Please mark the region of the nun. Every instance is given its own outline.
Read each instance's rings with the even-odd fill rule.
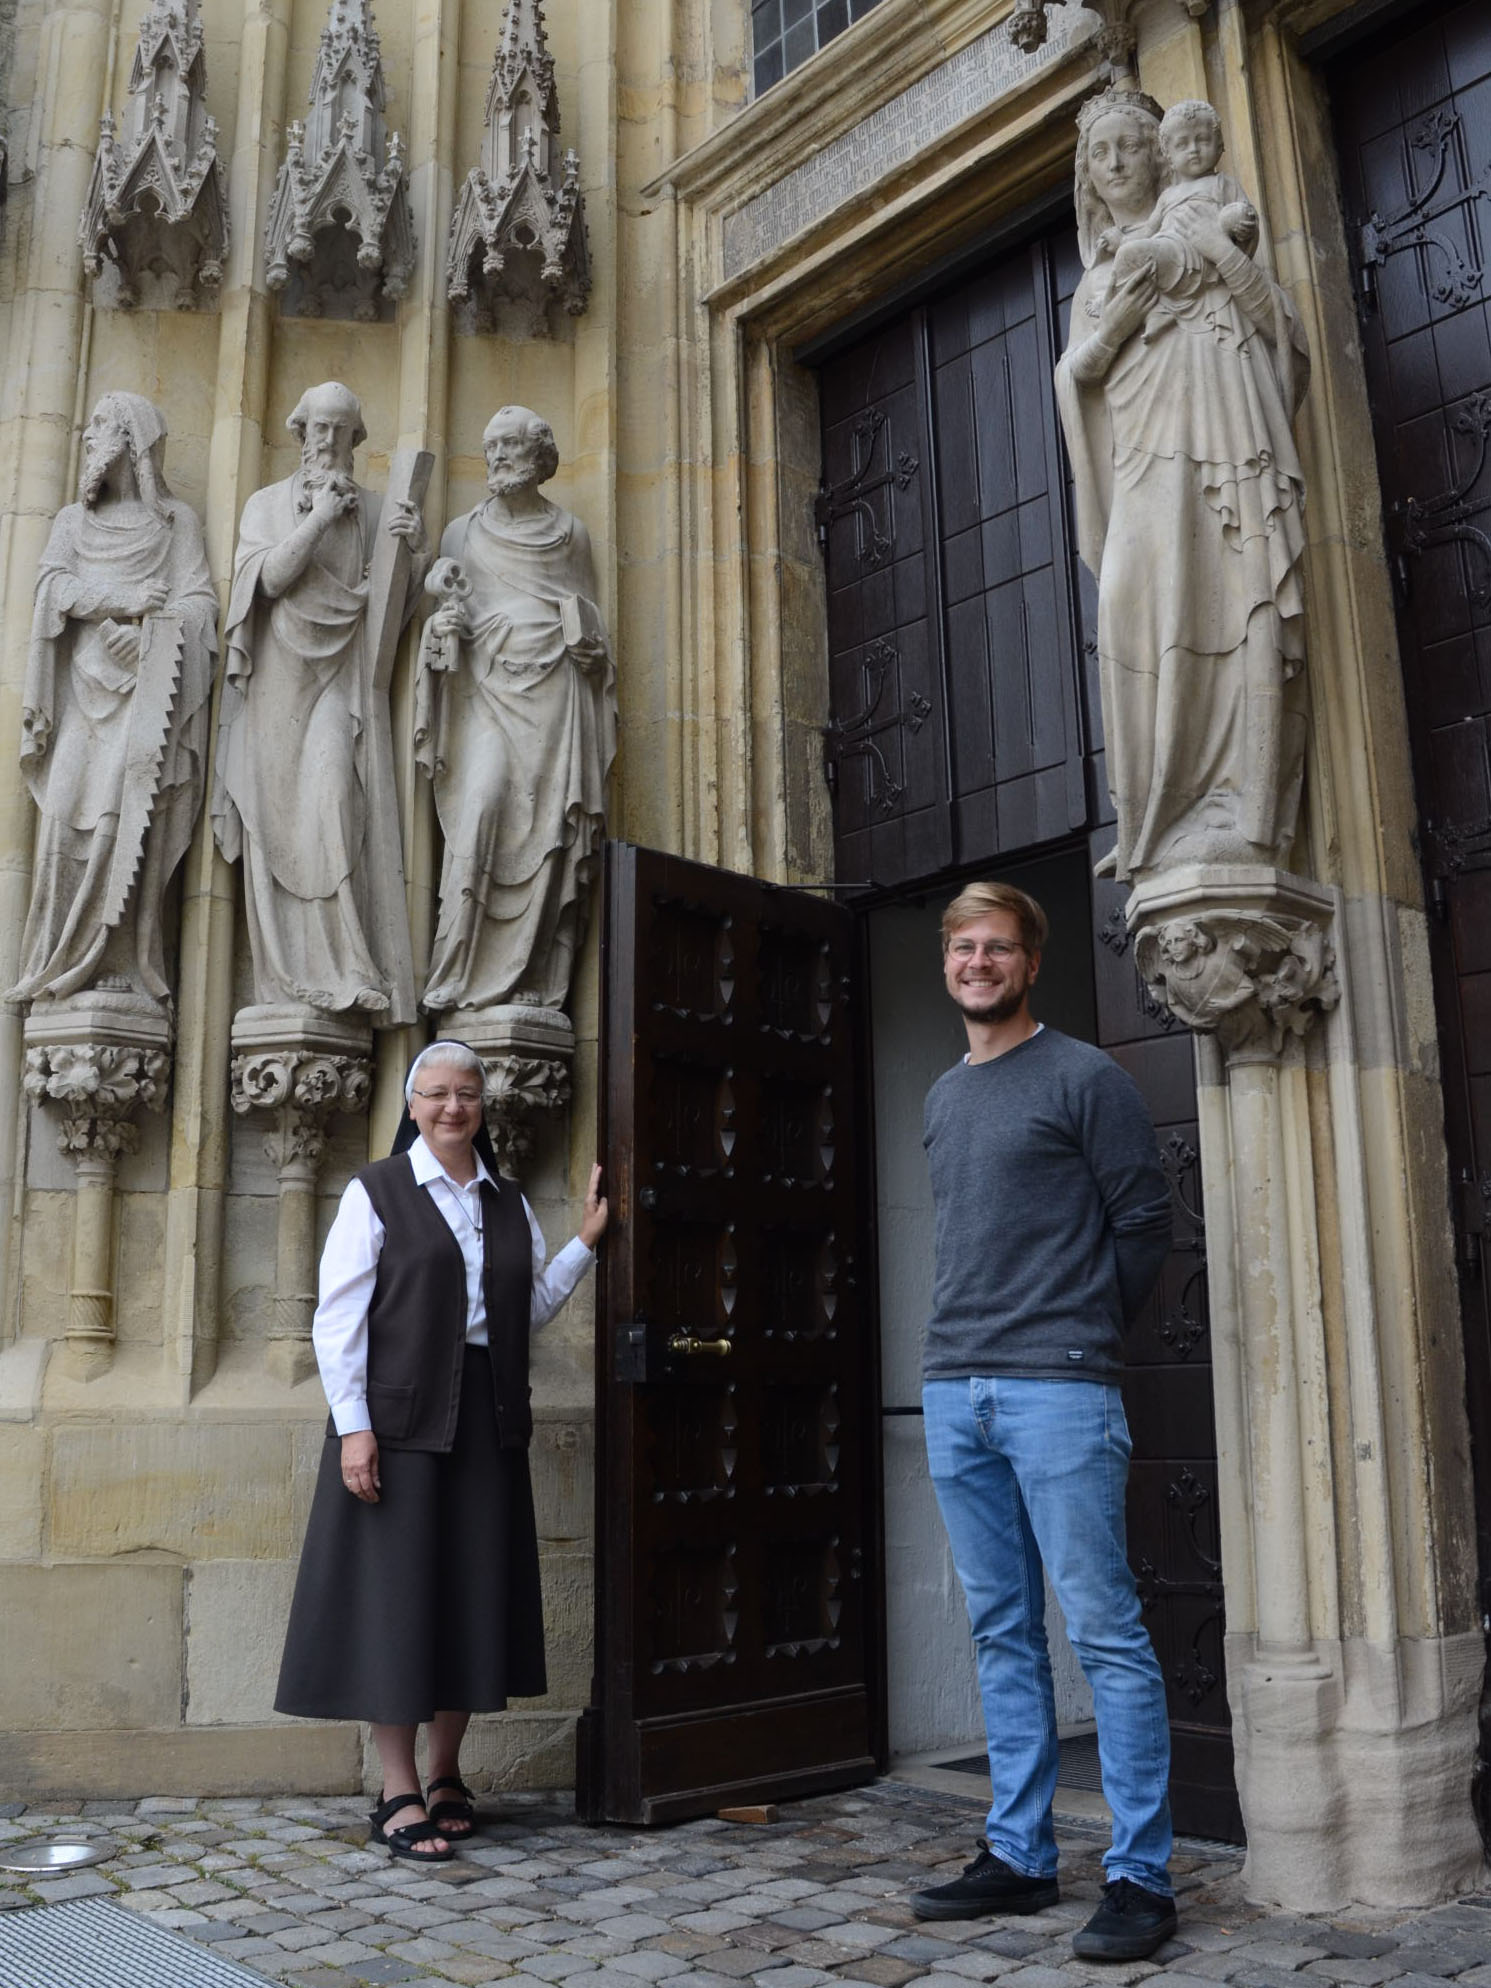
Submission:
[[[369,1722],[382,1768],[381,1800],[370,1816],[370,1840],[411,1861],[447,1861],[474,1827],[473,1796],[460,1777],[460,1748],[470,1717],[546,1691],[537,1535],[527,1453],[531,1435],[528,1336],[558,1313],[590,1266],[609,1213],[593,1167],[579,1233],[549,1263],[539,1224],[513,1181],[501,1179],[483,1116],[483,1062],[467,1044],[441,1039],[414,1060],[405,1086],[406,1110],[390,1157],[363,1168],[346,1187],[321,1259],[312,1341],[331,1414],[298,1574],[274,1705],[292,1716]],[[421,1793],[414,1753],[418,1726],[427,1725],[429,1784]]]

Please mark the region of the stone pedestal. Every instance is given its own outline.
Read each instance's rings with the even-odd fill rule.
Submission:
[[[503,1171],[516,1174],[532,1149],[536,1118],[561,1111],[570,1099],[574,1038],[572,1023],[559,1009],[509,1002],[483,1009],[457,1009],[444,1017],[438,1034],[465,1041],[481,1056],[486,1070],[485,1105],[487,1122]]]
[[[1301,1035],[1340,999],[1329,932],[1334,913],[1333,893],[1313,881],[1268,866],[1191,866],[1172,869],[1137,886],[1125,911],[1139,969],[1155,996],[1191,1028],[1216,1035],[1232,1066],[1275,1063],[1287,1037]]]
[[[81,996],[35,1002],[24,1028],[26,1095],[59,1113],[58,1145],[75,1166],[78,1184],[74,1218],[70,1298],[64,1364],[73,1377],[89,1381],[106,1371],[113,1360],[115,1326],[113,1258],[115,1169],[119,1158],[137,1149],[139,1111],[163,1109],[169,1080],[171,1024],[166,1010],[147,997],[128,992],[97,989]]]
[[[239,1010],[232,1028],[231,1098],[234,1111],[268,1113],[271,1125],[263,1145],[278,1175],[275,1287],[266,1363],[274,1377],[293,1386],[316,1369],[310,1334],[316,1299],[315,1192],[330,1119],[338,1112],[365,1113],[371,1094],[371,1026],[363,1019],[328,1015],[308,1008],[265,1005]]]

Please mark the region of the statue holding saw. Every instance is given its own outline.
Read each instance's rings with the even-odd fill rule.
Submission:
[[[198,518],[169,488],[162,467],[167,428],[157,408],[139,395],[113,391],[101,397],[84,432],[80,500],[58,513],[40,564],[23,699],[21,768],[39,811],[31,899],[11,1002],[34,1003],[102,990],[142,997],[170,1013],[170,992],[162,930],[167,886],[186,852],[203,798],[217,611]]]

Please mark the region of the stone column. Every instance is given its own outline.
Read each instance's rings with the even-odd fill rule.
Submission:
[[[1126,912],[1138,967],[1154,994],[1193,1029],[1215,1035],[1224,1057],[1226,1135],[1220,1170],[1202,1163],[1209,1201],[1229,1195],[1245,1424],[1250,1441],[1253,1579],[1260,1659],[1280,1683],[1316,1683],[1326,1674],[1314,1656],[1306,1540],[1308,1530],[1300,1388],[1311,1362],[1297,1343],[1302,1321],[1295,1317],[1293,1249],[1301,1191],[1289,1154],[1290,1088],[1282,1067],[1286,1049],[1339,1000],[1329,933],[1334,907],[1331,892],[1274,868],[1195,868],[1174,870],[1135,889]]]
[[[1372,1300],[1373,1209],[1351,1135],[1358,1054],[1353,1036],[1351,935],[1335,891],[1273,868],[1180,867],[1138,885],[1127,909],[1137,965],[1155,995],[1201,1035],[1200,1113],[1211,1272],[1211,1308],[1228,1623],[1227,1657],[1238,1789],[1249,1840],[1248,1896],[1305,1910],[1325,1910],[1356,1898],[1408,1904],[1469,1883],[1480,1861],[1468,1798],[1480,1645],[1475,1634],[1417,1639],[1402,1621],[1400,1596],[1413,1588],[1412,1553],[1434,1553],[1429,1537],[1410,1545],[1411,1512],[1394,1508],[1390,1471],[1410,1457],[1393,1424],[1418,1413],[1393,1335],[1392,1305]]]
[[[114,1190],[116,1163],[139,1144],[138,1112],[164,1108],[170,1063],[170,1027],[157,1004],[130,994],[97,990],[66,1000],[38,1002],[25,1025],[25,1092],[34,1102],[59,1110],[58,1145],[74,1163],[78,1184],[74,1211],[71,1283],[63,1366],[72,1378],[91,1381],[112,1366],[115,1342],[114,1244]]]
[[[9,177],[19,180],[26,167],[35,174],[27,192],[12,188],[10,226],[25,224],[26,256],[11,314],[6,364],[17,384],[9,406],[0,409],[0,452],[8,457],[14,482],[4,498],[0,538],[0,763],[14,767],[19,747],[20,709],[37,568],[49,526],[69,489],[87,306],[77,274],[76,221],[84,200],[108,84],[110,0],[72,0],[47,10],[42,24],[26,154],[17,147]],[[22,783],[11,778],[0,791],[0,986],[15,981],[29,886],[33,807]],[[0,1203],[10,1210],[15,1179],[21,1033],[16,1014],[0,1011]],[[14,1317],[14,1232],[10,1233],[0,1260],[0,1330],[7,1333]]]
[[[513,1002],[446,1017],[441,1031],[464,1039],[482,1058],[486,1073],[484,1089],[487,1122],[503,1170],[516,1175],[531,1152],[537,1128],[535,1121],[548,1113],[559,1113],[569,1102],[575,1041],[571,1022],[560,1010]]]
[[[279,1176],[274,1296],[266,1359],[270,1374],[285,1385],[295,1386],[316,1370],[310,1335],[317,1290],[315,1195],[330,1120],[337,1112],[365,1114],[371,1094],[371,1028],[365,1023],[287,1007],[260,1006],[239,1011],[232,1031],[231,1100],[236,1113],[265,1112],[271,1124],[263,1145]]]

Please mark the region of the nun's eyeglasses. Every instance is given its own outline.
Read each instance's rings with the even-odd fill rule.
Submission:
[[[444,1088],[429,1090],[422,1090],[415,1088],[413,1095],[442,1106],[453,1097],[457,1103],[465,1107],[477,1106],[483,1102],[483,1095],[481,1091],[473,1089],[458,1089],[453,1092]]]

